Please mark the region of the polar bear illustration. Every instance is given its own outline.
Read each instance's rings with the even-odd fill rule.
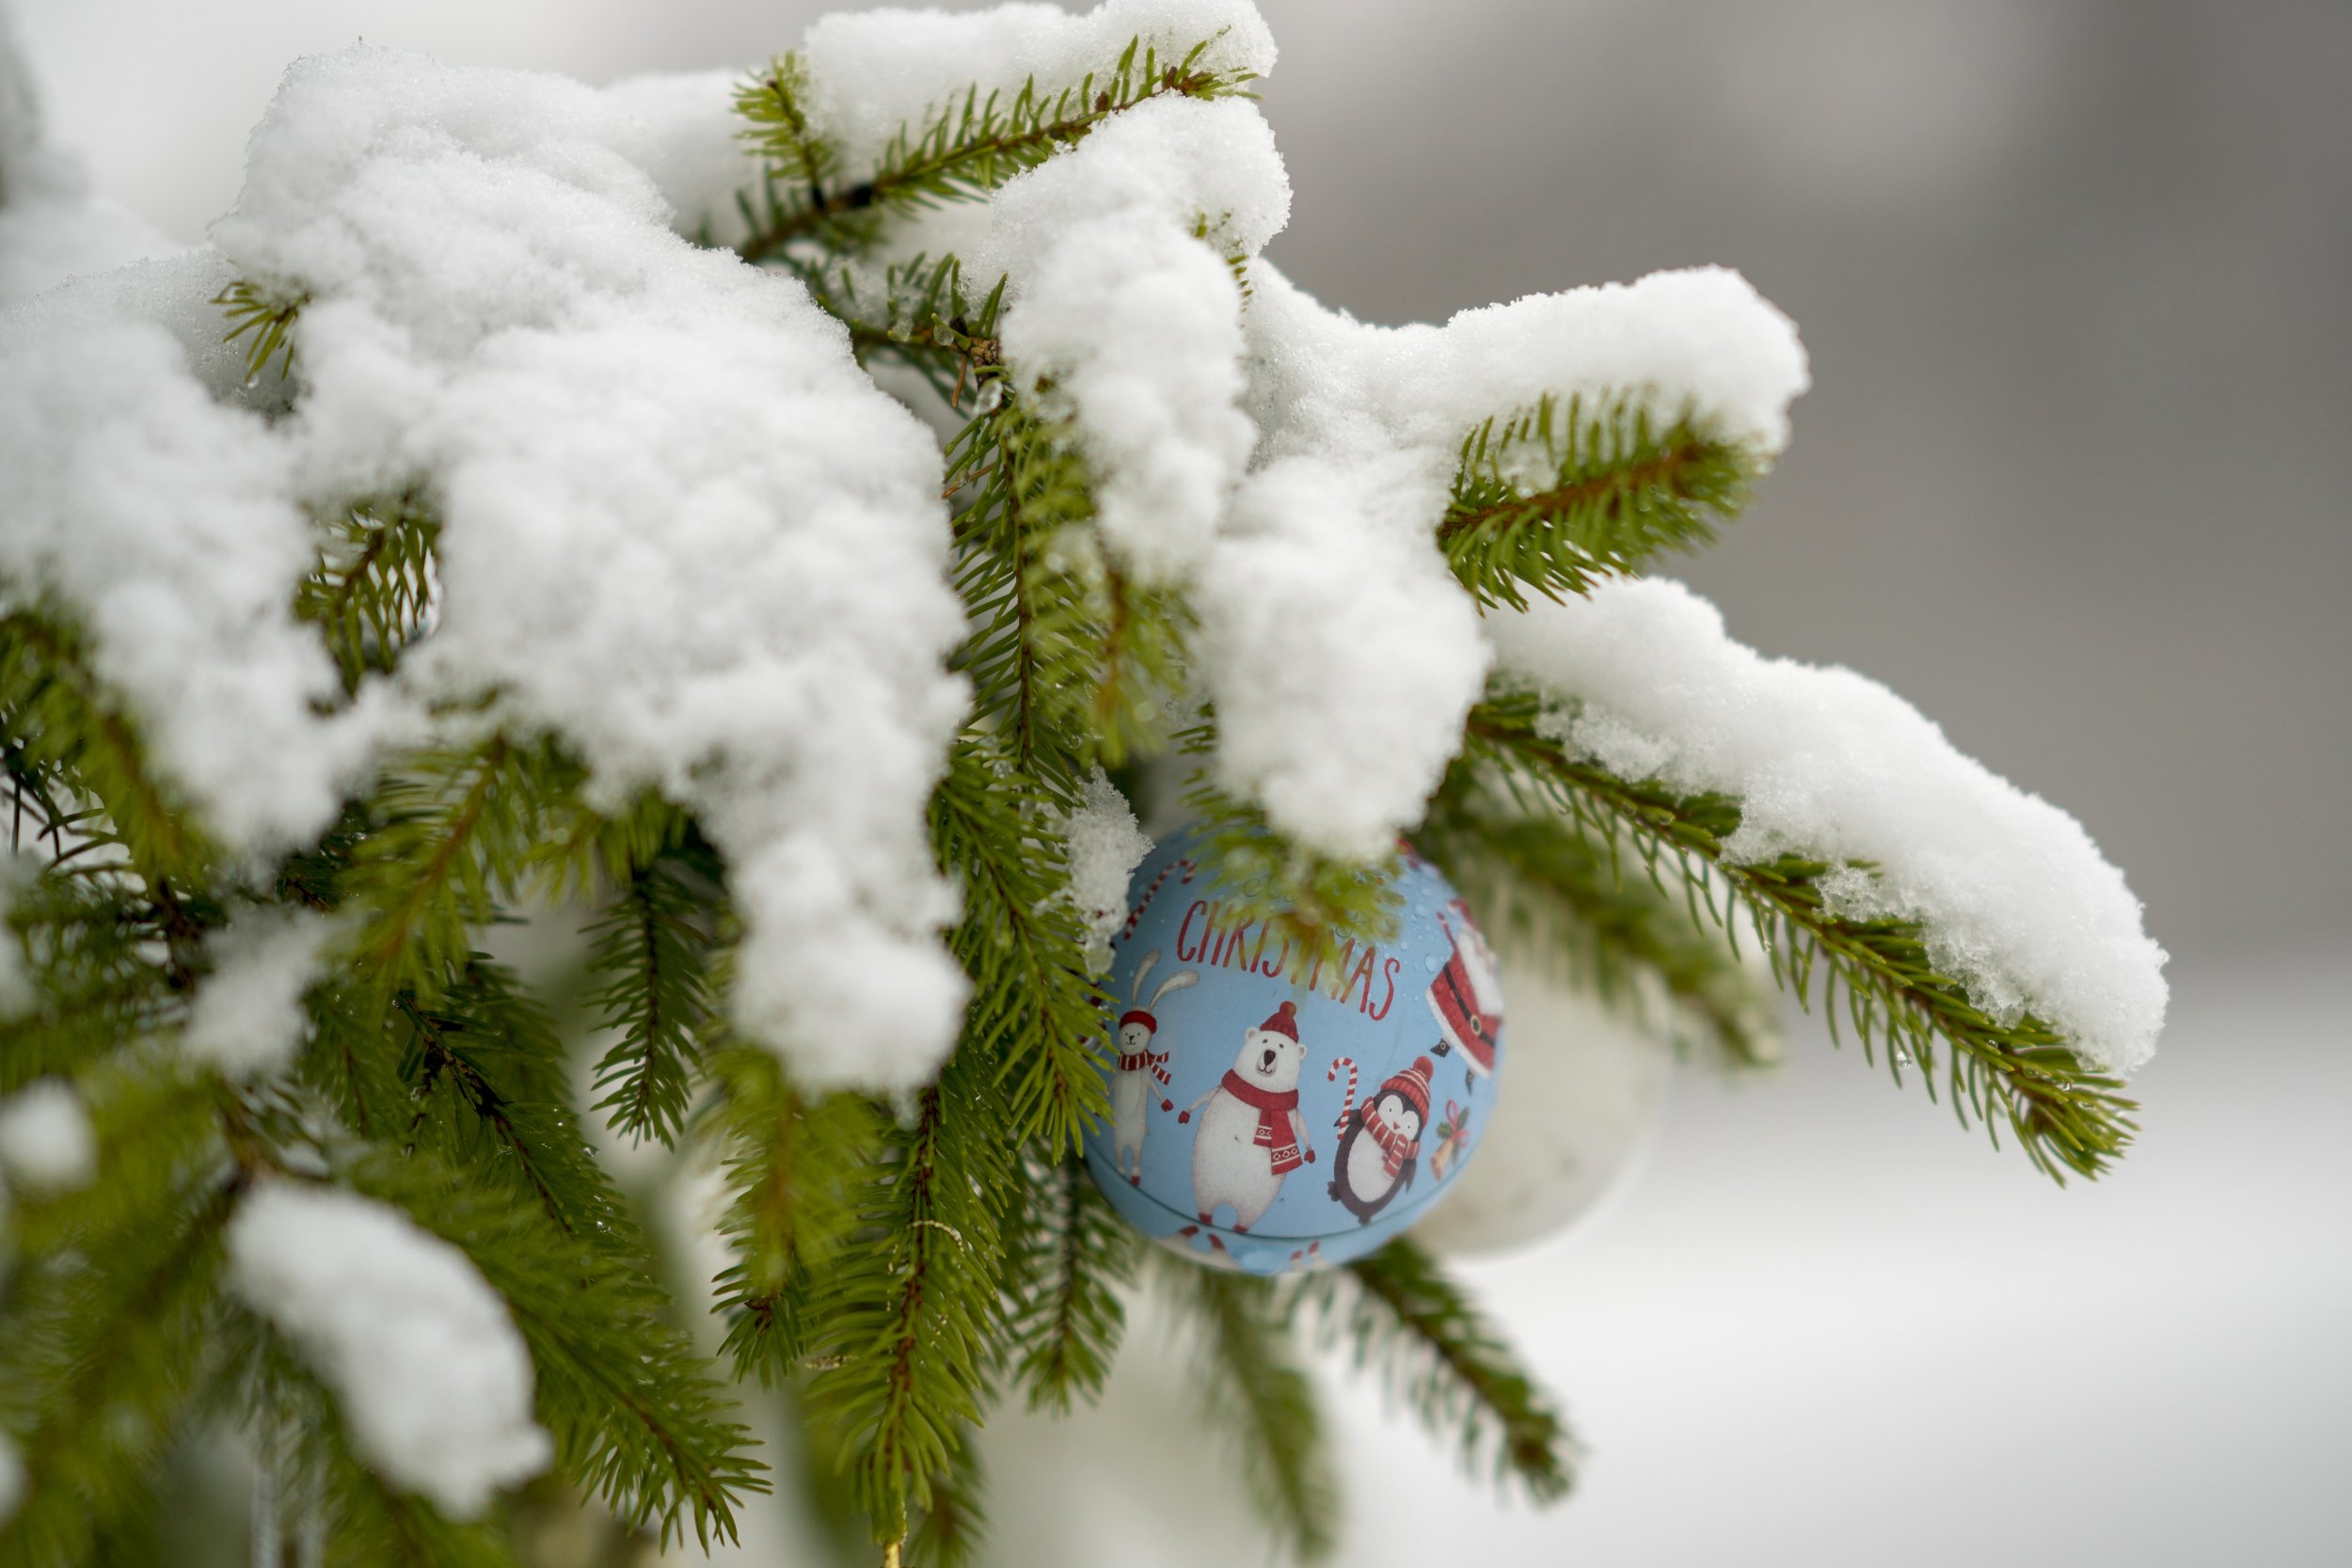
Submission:
[[[1298,1038],[1295,1003],[1284,1001],[1274,1015],[1247,1034],[1234,1064],[1217,1084],[1178,1117],[1183,1123],[1206,1105],[1195,1139],[1192,1164],[1197,1214],[1207,1225],[1220,1206],[1232,1206],[1236,1215],[1232,1229],[1246,1232],[1272,1205],[1288,1172],[1316,1158],[1298,1110],[1297,1085],[1305,1051]]]

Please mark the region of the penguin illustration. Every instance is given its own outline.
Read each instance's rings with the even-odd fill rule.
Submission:
[[[1367,1225],[1412,1181],[1418,1170],[1419,1136],[1427,1117],[1433,1064],[1428,1056],[1417,1056],[1409,1067],[1390,1077],[1375,1093],[1342,1115],[1338,1123],[1342,1133],[1328,1195]],[[1354,1066],[1351,1062],[1347,1099],[1354,1098]]]

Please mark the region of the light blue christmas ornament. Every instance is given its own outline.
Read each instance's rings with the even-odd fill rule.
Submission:
[[[1108,1053],[1111,1118],[1089,1129],[1084,1151],[1090,1173],[1117,1210],[1148,1235],[1202,1263],[1267,1275],[1347,1261],[1422,1220],[1466,1164],[1487,1123],[1497,1088],[1503,1009],[1492,954],[1451,884],[1407,850],[1396,880],[1402,927],[1392,943],[1343,943],[1319,960],[1304,959],[1282,935],[1238,913],[1239,894],[1188,832],[1162,844],[1136,872],[1106,985],[1117,1034]]]

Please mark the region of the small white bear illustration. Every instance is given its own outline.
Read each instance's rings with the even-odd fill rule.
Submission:
[[[1134,1006],[1119,1019],[1116,1070],[1111,1088],[1115,1165],[1132,1183],[1139,1186],[1142,1150],[1148,1128],[1148,1112],[1152,1095],[1149,1081],[1154,1079],[1164,1087],[1171,1083],[1168,1051],[1152,1051],[1152,1044],[1161,1025],[1154,1012],[1168,994],[1198,984],[1200,977],[1196,971],[1179,971],[1169,975],[1145,1003],[1142,990],[1162,955],[1156,948],[1144,956],[1136,975],[1131,996]],[[1159,1106],[1164,1112],[1174,1107],[1163,1094]]]
[[[1287,1173],[1316,1158],[1298,1110],[1297,1086],[1305,1053],[1297,1035],[1295,1004],[1286,1001],[1259,1028],[1248,1032],[1233,1066],[1217,1084],[1178,1117],[1181,1123],[1207,1105],[1195,1137],[1192,1164],[1197,1213],[1201,1224],[1212,1224],[1219,1206],[1231,1206],[1236,1214],[1232,1229],[1247,1232],[1275,1201]]]

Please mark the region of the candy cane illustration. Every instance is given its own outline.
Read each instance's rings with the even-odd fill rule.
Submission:
[[[1154,879],[1140,900],[1130,913],[1120,932],[1118,940],[1122,942],[1132,934],[1154,897],[1169,876],[1181,867],[1184,873],[1180,885],[1190,883],[1195,870],[1194,863],[1187,858],[1181,857],[1169,863]]]
[[[1344,1130],[1355,1107],[1359,1074],[1358,1065],[1352,1057],[1339,1056],[1333,1059],[1327,1071],[1327,1083],[1335,1081],[1340,1068],[1343,1065],[1347,1070],[1347,1083],[1343,1099],[1341,1111],[1333,1125],[1336,1130]]]

